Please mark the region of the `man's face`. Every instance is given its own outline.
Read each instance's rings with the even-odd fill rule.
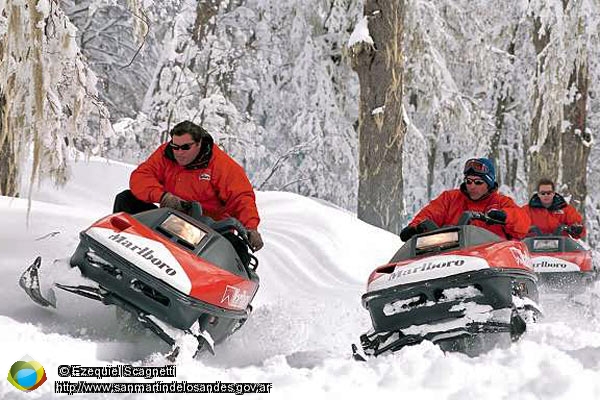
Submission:
[[[547,208],[550,207],[553,202],[553,201],[555,194],[554,189],[553,191],[552,185],[540,185],[538,188],[538,195],[541,201],[543,207]]]
[[[480,177],[475,175],[467,175],[464,180],[466,187],[467,193],[471,200],[478,200],[484,196],[488,191],[488,186],[486,182]]]
[[[200,151],[200,143],[195,142],[190,134],[186,133],[182,135],[177,135],[173,136],[169,145],[173,151],[174,156],[179,165],[185,166],[191,163],[198,155]]]

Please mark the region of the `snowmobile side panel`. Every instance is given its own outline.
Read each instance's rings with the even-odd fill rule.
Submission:
[[[142,270],[85,235],[81,235],[81,241],[71,260],[71,265],[79,267],[84,276],[97,282],[103,288],[130,303],[135,305],[144,312],[151,314],[177,328],[182,329],[187,329],[203,314],[208,312],[220,318],[233,318],[237,319],[248,318],[245,310],[236,311],[221,307],[186,296],[159,279]]]

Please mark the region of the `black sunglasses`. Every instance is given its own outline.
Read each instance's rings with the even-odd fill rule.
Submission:
[[[196,144],[196,142],[187,143],[180,145],[176,145],[171,141],[170,140],[169,145],[174,151],[181,150],[182,150],[186,151],[191,149],[194,144]]]
[[[464,182],[468,185],[473,184],[477,185],[478,186],[485,184],[485,181],[483,180],[478,180],[469,178],[465,178]]]

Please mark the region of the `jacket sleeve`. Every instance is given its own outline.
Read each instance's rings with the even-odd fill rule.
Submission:
[[[164,178],[166,165],[163,153],[165,145],[158,148],[149,158],[138,166],[132,173],[130,177],[130,188],[133,194],[140,200],[152,203],[158,203],[165,191],[164,184]]]
[[[575,224],[579,224],[583,226],[583,230],[581,234],[577,236],[573,235],[573,237],[577,239],[585,237],[586,233],[585,225],[583,223],[583,218],[573,206],[569,204],[563,209],[565,213],[565,224],[569,226]]]
[[[507,214],[506,224],[504,227],[505,232],[513,238],[518,239],[524,238],[529,232],[531,221],[529,214],[525,208],[520,207],[510,198],[506,196],[502,196],[503,198],[501,209]]]
[[[535,226],[532,213],[530,211],[530,205],[526,204],[519,208],[529,217],[530,221],[530,225],[528,229],[528,233],[525,235],[530,237],[535,235],[536,237],[537,233],[529,230]]]
[[[422,222],[428,219],[432,221],[441,228],[446,222],[446,218],[448,211],[449,204],[451,201],[451,195],[449,191],[445,191],[423,208],[418,213],[408,225],[415,227]]]
[[[252,186],[243,168],[229,156],[221,151],[218,168],[216,171],[216,188],[218,197],[224,204],[227,213],[236,218],[248,229],[255,229],[258,227],[260,220],[256,205],[255,194]]]

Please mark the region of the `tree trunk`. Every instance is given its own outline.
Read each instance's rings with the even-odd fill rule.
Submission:
[[[498,89],[498,95],[496,98],[495,121],[495,132],[491,139],[489,157],[494,161],[497,171],[502,170],[500,167],[502,165],[501,160],[504,156],[504,174],[497,172],[497,180],[499,185],[505,184],[511,187],[515,185],[516,168],[515,155],[511,157],[511,153],[508,149],[508,143],[506,135],[505,118],[507,110],[514,101],[510,87],[507,87],[507,83],[504,78],[500,78],[501,80],[497,83]],[[511,56],[510,61],[511,67],[514,63],[515,48],[517,39],[516,37],[520,23],[517,22],[514,27],[512,37],[507,50],[507,54]]]
[[[562,150],[562,183],[567,186],[565,194],[571,195],[571,204],[585,217],[585,199],[587,192],[587,164],[592,142],[591,133],[586,129],[588,85],[589,81],[588,67],[585,63],[581,65],[575,65],[571,74],[568,86],[575,94],[571,102],[564,107],[564,119],[569,122],[568,127],[562,134],[563,145]]]
[[[535,108],[533,114],[530,131],[531,145],[529,152],[529,172],[528,189],[529,193],[533,193],[537,189],[536,187],[538,180],[543,178],[550,179],[556,182],[558,175],[558,168],[560,160],[561,140],[557,127],[549,123],[547,127],[547,136],[541,125],[543,105],[545,101],[540,91],[539,83],[536,82],[534,93],[534,100]],[[538,62],[536,68],[536,76],[538,80],[543,73],[546,57],[542,54],[545,48],[549,43],[550,32],[546,28],[542,28],[540,20],[536,17],[534,21],[534,25],[533,40]],[[545,136],[545,140],[541,139]]]
[[[5,196],[14,197],[18,197],[18,170],[17,168],[18,164],[12,141],[8,139],[7,130],[5,130],[5,120],[6,106],[7,106],[5,97],[2,93],[0,96],[0,195]]]
[[[194,24],[194,29],[192,37],[195,42],[200,46],[202,45],[204,40],[209,34],[214,33],[215,19],[218,13],[221,1],[219,0],[210,0],[208,1],[199,1],[196,10],[196,18]]]
[[[364,7],[364,15],[368,17],[368,26],[373,45],[361,41],[351,48],[353,69],[358,73],[360,84],[359,129],[359,169],[358,216],[361,220],[396,233],[402,229],[403,199],[402,153],[406,127],[403,117],[402,100],[403,78],[403,48],[402,44],[405,4],[403,0],[394,1],[382,0],[366,0]]]

